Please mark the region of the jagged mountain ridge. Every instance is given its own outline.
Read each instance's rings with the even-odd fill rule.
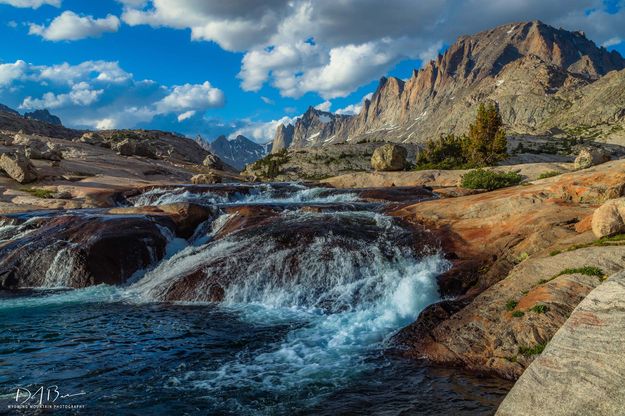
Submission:
[[[207,150],[215,154],[221,159],[231,166],[240,170],[242,170],[247,164],[252,163],[264,157],[267,153],[266,147],[253,141],[242,135],[237,136],[231,140],[222,135],[210,143],[206,143],[202,139],[200,144]]]
[[[622,71],[625,67],[625,59],[618,54],[597,46],[582,33],[556,29],[539,21],[505,25],[470,36],[461,36],[446,52],[413,73],[410,79],[404,81],[394,77],[382,78],[371,100],[365,100],[361,112],[355,116],[334,117],[322,128],[310,121],[317,110],[311,109],[292,127],[292,137],[289,127],[279,127],[274,141],[274,151],[278,151],[291,141],[290,147],[297,148],[345,142],[372,141],[420,142],[443,133],[463,133],[474,116],[476,106],[479,102],[494,101],[499,104],[504,121],[511,134],[539,134],[557,126],[558,117],[579,107],[576,102],[583,99],[584,92],[591,90],[590,86],[611,71]],[[574,121],[575,113],[567,118]]]

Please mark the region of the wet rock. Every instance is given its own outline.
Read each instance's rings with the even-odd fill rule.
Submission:
[[[405,169],[407,164],[406,159],[407,155],[407,151],[404,147],[393,144],[386,144],[376,149],[375,150],[371,158],[371,165],[374,170],[379,171],[399,171]]]
[[[175,226],[171,220],[165,217],[135,216],[59,215],[38,220],[38,226],[19,238],[15,238],[0,248],[0,289],[12,289],[24,287],[57,287],[61,286],[77,288],[100,284],[122,284],[134,273],[159,260],[164,256],[167,240],[159,227],[168,228],[173,231]]]
[[[202,174],[194,175],[191,179],[191,183],[194,184],[217,184],[222,182],[222,178],[216,174],[214,173],[208,173],[206,174]]]
[[[625,232],[625,198],[616,198],[608,201],[595,210],[592,216],[592,231],[597,238],[605,237]]]
[[[10,154],[5,153],[0,155],[0,168],[10,177],[18,182],[23,184],[35,181],[38,177],[37,171],[28,158],[27,159],[23,154],[19,153]]]
[[[610,161],[610,155],[602,149],[594,148],[582,148],[579,153],[575,160],[575,169],[584,169],[600,164]]]

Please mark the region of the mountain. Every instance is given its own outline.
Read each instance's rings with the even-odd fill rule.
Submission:
[[[539,21],[532,21],[505,25],[470,36],[462,36],[441,55],[426,64],[406,81],[394,77],[382,78],[372,98],[364,101],[362,111],[356,116],[337,116],[311,109],[294,124],[290,147],[295,148],[324,145],[332,143],[368,141],[420,142],[443,133],[464,133],[473,118],[478,102],[494,101],[498,104],[509,134],[542,134],[555,127],[562,118],[574,122],[578,115],[588,116],[584,123],[591,125],[597,120],[587,113],[582,113],[583,108],[592,108],[593,97],[600,97],[610,93],[607,83],[597,82],[612,71],[622,71],[625,67],[625,59],[614,51],[610,52],[588,40],[583,32],[572,32],[551,27]],[[288,141],[287,129],[279,127],[274,142],[274,152]],[[610,86],[621,91],[625,88],[624,77],[610,74]],[[612,122],[622,123],[625,115],[613,114]],[[320,115],[325,116],[326,123],[319,124]],[[625,140],[622,132],[611,134]]]
[[[24,117],[40,121],[54,125],[58,126],[62,126],[62,123],[59,117],[51,114],[46,108],[42,110],[36,110],[32,112],[24,114]]]
[[[0,112],[3,112],[19,116],[21,114],[15,110],[3,104],[0,104]]]
[[[256,143],[244,136],[240,135],[230,141],[222,135],[212,142],[208,144],[205,148],[215,154],[221,159],[231,166],[240,170],[244,169],[247,164],[252,163],[262,158],[267,154],[267,150],[265,146]]]
[[[59,119],[59,124],[55,124],[39,120],[35,118],[23,116],[16,111],[4,105],[0,104],[0,130],[13,131],[23,131],[29,134],[37,134],[48,137],[71,139],[79,138],[83,133],[82,131],[66,128],[61,125]]]

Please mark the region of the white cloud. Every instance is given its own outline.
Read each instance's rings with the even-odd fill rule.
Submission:
[[[37,35],[47,40],[53,41],[70,40],[78,40],[93,37],[98,37],[107,32],[117,32],[120,26],[120,21],[118,17],[109,14],[104,18],[95,18],[91,16],[81,16],[71,11],[65,11],[51,22],[48,26],[31,23],[30,25],[29,34],[33,35]]]
[[[118,62],[104,61],[86,61],[76,65],[71,65],[67,63],[49,66],[32,66],[32,68],[38,72],[38,78],[42,80],[47,80],[58,83],[73,85],[74,83],[86,80],[91,80],[106,83],[124,83],[132,79],[133,75],[125,71],[120,67]]]
[[[196,111],[194,110],[189,110],[191,111],[187,111],[179,115],[178,116],[177,118],[178,122],[181,122],[188,119],[192,117],[196,114]]]
[[[217,88],[212,87],[210,83],[207,81],[202,84],[187,84],[180,86],[175,86],[171,92],[156,104],[157,110],[161,113],[165,113],[181,111],[187,111],[193,109],[205,109],[209,108],[220,107],[224,105],[225,99],[223,92]]]
[[[297,119],[302,116],[292,117],[285,116],[278,120],[274,120],[266,122],[254,122],[247,120],[246,125],[237,129],[229,135],[230,138],[234,138],[239,135],[242,135],[259,143],[265,143],[273,139],[277,128],[281,124],[285,125],[294,124]]]
[[[28,65],[25,61],[19,60],[14,63],[0,64],[0,87],[6,86],[23,77],[28,67]]]
[[[270,105],[274,105],[276,103],[273,100],[267,97],[263,96],[260,96],[261,100],[266,104]]]
[[[146,24],[155,27],[163,26],[191,30],[192,39],[214,41],[226,50],[244,52],[239,79],[244,90],[258,91],[266,84],[274,85],[283,96],[298,97],[309,92],[316,92],[326,99],[345,96],[359,87],[384,75],[400,61],[408,59],[429,59],[435,56],[441,45],[453,42],[457,36],[472,33],[509,22],[536,19],[572,30],[585,30],[591,38],[600,43],[612,44],[616,38],[625,38],[625,8],[609,14],[602,0],[555,0],[548,2],[541,0],[512,1],[508,0],[387,0],[382,7],[379,0],[286,0],[213,2],[196,0],[121,0],[126,7],[121,19],[132,25]]]
[[[329,112],[331,108],[332,104],[331,102],[326,100],[326,101],[323,102],[315,106],[314,108],[321,111]]]
[[[373,94],[374,93],[369,93],[363,97],[359,103],[351,104],[343,108],[339,109],[335,112],[336,114],[345,115],[355,115],[359,114],[363,106],[363,102],[366,100],[370,100]]]
[[[23,8],[31,8],[36,9],[44,5],[48,5],[56,7],[61,7],[61,0],[0,0],[0,4],[6,4],[10,5],[14,7]]]
[[[34,99],[30,96],[26,97],[20,106],[23,109],[54,109],[71,105],[80,106],[87,106],[91,105],[97,101],[104,91],[103,89],[95,90],[86,82],[81,82],[74,85],[69,93],[61,94],[55,94],[51,92],[48,92],[43,95],[41,99]]]

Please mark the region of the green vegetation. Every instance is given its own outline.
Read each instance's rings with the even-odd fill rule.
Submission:
[[[512,312],[512,317],[518,318],[524,316],[524,312],[520,311],[517,310],[517,311]]]
[[[551,256],[554,256],[563,252],[568,252],[580,249],[589,247],[612,246],[625,245],[625,234],[619,234],[607,237],[603,237],[599,239],[589,243],[581,244],[577,244],[570,247],[564,250],[555,250],[550,253]]]
[[[495,104],[490,103],[487,105],[479,104],[475,121],[470,125],[468,134],[460,136],[452,135],[442,135],[437,139],[427,141],[424,149],[417,155],[416,170],[431,169],[452,169],[475,168],[489,166],[507,157],[507,140],[499,110]]]
[[[529,254],[527,252],[523,252],[516,258],[516,262],[517,264],[522,262],[528,259],[529,258]]]
[[[261,177],[268,179],[273,179],[281,173],[281,167],[289,161],[288,151],[286,149],[282,149],[282,150],[276,153],[270,154],[259,160],[255,162],[251,165],[253,171],[258,172]]]
[[[514,300],[508,300],[505,307],[507,311],[511,311],[517,306],[518,302]]]
[[[462,180],[461,183],[462,187],[470,189],[481,189],[492,190],[517,185],[522,181],[523,177],[517,172],[505,172],[501,173],[490,170],[480,168],[469,172],[462,176]]]
[[[546,313],[549,309],[546,305],[542,304],[538,304],[536,305],[535,305],[531,308],[529,310],[536,313]]]
[[[541,173],[538,178],[539,179],[544,179],[560,175],[560,172],[556,171],[548,171]]]
[[[580,274],[590,276],[596,276],[600,278],[604,278],[605,274],[600,268],[593,266],[585,266],[578,268],[569,268],[562,270],[559,274],[554,277],[557,277],[563,275]]]
[[[546,347],[546,343],[540,343],[531,347],[527,346],[519,346],[519,353],[527,357],[529,356],[541,354],[545,348]]]
[[[30,194],[38,198],[47,199],[53,198],[54,191],[38,188],[22,188],[21,190]]]

